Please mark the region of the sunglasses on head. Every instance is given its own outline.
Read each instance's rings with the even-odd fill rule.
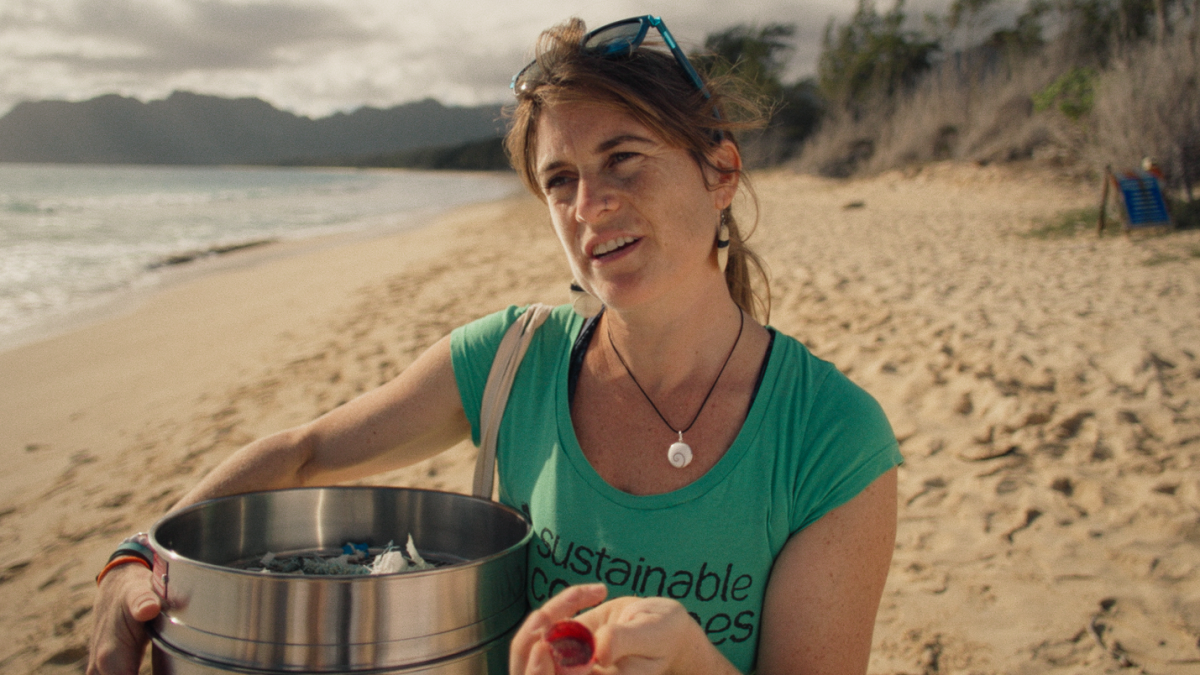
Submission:
[[[662,19],[648,14],[611,23],[585,34],[581,47],[583,53],[611,59],[626,57],[633,54],[642,44],[650,28],[656,28],[679,66],[690,81],[706,98],[711,97],[699,75],[678,45]],[[535,59],[513,77],[510,88],[517,94],[525,93],[542,75]]]

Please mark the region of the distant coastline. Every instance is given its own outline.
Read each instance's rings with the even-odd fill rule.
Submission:
[[[502,136],[447,146],[431,146],[385,153],[376,153],[344,157],[326,157],[280,162],[276,166],[343,167],[362,168],[401,168],[425,170],[498,171],[511,170],[503,145]]]
[[[468,107],[445,106],[431,99],[382,109],[367,107],[314,120],[281,110],[258,98],[226,98],[176,91],[163,100],[146,101],[110,94],[79,102],[57,101],[21,102],[0,119],[0,162],[66,164],[216,165],[370,167],[471,170],[502,170],[508,167],[500,141],[503,131],[500,105]]]

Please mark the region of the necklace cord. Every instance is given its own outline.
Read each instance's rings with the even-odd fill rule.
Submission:
[[[675,429],[667,420],[638,381],[616,347],[611,334],[611,326],[606,321],[606,331],[611,348],[631,379],[666,426],[679,434],[682,441],[682,433],[689,431],[696,422],[706,405],[738,345],[744,326],[745,313],[739,309],[740,322],[737,337],[718,373],[700,406],[688,425],[680,430]]]

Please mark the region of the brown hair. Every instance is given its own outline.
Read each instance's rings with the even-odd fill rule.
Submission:
[[[732,83],[718,77],[705,82],[709,97],[696,89],[670,54],[642,47],[627,57],[607,58],[584,53],[580,48],[586,31],[583,21],[575,18],[541,33],[536,52],[537,76],[519,88],[517,105],[508,112],[511,122],[504,142],[510,161],[530,191],[544,201],[545,197],[537,180],[535,163],[537,126],[543,108],[567,102],[587,102],[608,105],[625,112],[662,137],[667,144],[687,150],[700,167],[723,173],[738,172],[757,210],[757,200],[742,171],[714,166],[709,155],[723,139],[737,144],[733,131],[761,126],[762,112],[755,103],[733,92]],[[769,284],[760,258],[744,243],[750,232],[742,235],[730,206],[722,212],[730,233],[729,257],[724,276],[734,302],[741,308],[764,322],[769,319],[770,303]],[[752,281],[755,275],[761,280],[764,292],[761,298],[754,291]],[[739,114],[736,120],[728,115],[734,107]]]

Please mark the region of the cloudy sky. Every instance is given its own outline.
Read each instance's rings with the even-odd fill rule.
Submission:
[[[812,74],[823,29],[830,16],[842,20],[853,11],[856,0],[660,0],[650,3],[627,0],[285,0],[0,0],[0,116],[19,101],[47,99],[81,100],[105,93],[118,93],[146,100],[160,98],[177,89],[226,96],[256,96],[301,115],[320,116],[368,105],[384,107],[431,96],[449,104],[469,105],[507,100],[509,79],[527,60],[539,30],[574,15],[584,18],[592,28],[625,17],[648,13],[660,14],[686,47],[699,45],[707,33],[740,23],[789,22],[797,25],[790,75]],[[908,0],[908,13],[918,16],[926,9],[945,6],[949,0]]]

